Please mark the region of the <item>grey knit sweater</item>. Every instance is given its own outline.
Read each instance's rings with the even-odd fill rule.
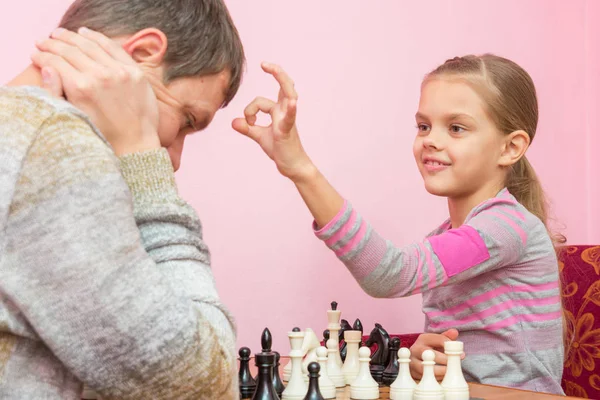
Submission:
[[[231,399],[238,398],[235,353],[235,333],[232,319],[220,302],[209,265],[209,252],[202,238],[201,224],[195,212],[178,196],[169,157],[164,149],[129,155],[117,160],[110,147],[83,114],[65,102],[48,97],[40,88],[0,88],[0,288],[0,400],[79,399],[84,382],[106,399]]]

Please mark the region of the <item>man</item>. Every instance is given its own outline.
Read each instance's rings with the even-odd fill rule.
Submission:
[[[173,173],[178,168],[185,136],[208,125],[217,111],[231,100],[239,87],[244,61],[242,44],[223,2],[214,0],[77,0],[67,11],[58,30],[39,44],[31,66],[0,90],[0,243],[0,399],[79,399],[84,382],[106,399],[237,399],[234,323],[219,299],[209,266],[209,257],[197,215],[177,194]],[[49,86],[56,77],[60,74],[67,102],[51,97],[38,86]]]

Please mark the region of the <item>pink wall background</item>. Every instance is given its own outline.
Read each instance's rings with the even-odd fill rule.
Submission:
[[[600,2],[593,0],[508,0],[498,1],[456,0],[385,2],[305,0],[297,3],[273,0],[227,0],[244,42],[248,57],[248,71],[238,97],[219,114],[208,130],[189,139],[178,179],[182,195],[198,210],[204,224],[206,238],[212,250],[214,270],[220,293],[238,319],[240,344],[258,351],[260,331],[267,325],[273,331],[275,348],[288,352],[286,332],[294,326],[311,327],[320,335],[327,323],[325,311],[331,300],[338,300],[343,317],[352,321],[359,316],[368,330],[378,321],[391,332],[421,331],[423,322],[419,295],[408,299],[382,300],[369,298],[328,250],[312,236],[310,218],[293,186],[281,177],[255,144],[231,131],[230,121],[241,114],[244,106],[256,95],[276,96],[276,84],[259,70],[260,60],[280,62],[293,76],[300,94],[299,125],[306,149],[332,182],[370,221],[381,234],[398,244],[419,240],[446,217],[445,201],[426,194],[412,158],[411,149],[420,82],[424,74],[446,59],[467,53],[493,52],[514,59],[531,73],[539,91],[541,114],[539,130],[529,155],[553,203],[553,212],[571,243],[600,243],[600,160],[598,156],[600,123]],[[33,41],[47,34],[55,25],[71,0],[24,0],[0,7],[0,35],[3,39],[0,79],[6,81],[27,65]]]

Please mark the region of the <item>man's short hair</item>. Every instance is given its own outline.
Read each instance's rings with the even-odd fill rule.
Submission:
[[[60,22],[60,27],[73,31],[83,26],[112,37],[132,34],[147,28],[157,28],[167,36],[168,46],[165,56],[165,72],[164,81],[168,83],[177,78],[210,75],[226,70],[230,70],[231,78],[223,106],[227,105],[235,95],[240,85],[245,63],[244,50],[237,30],[225,5],[223,0],[76,0],[69,8]]]

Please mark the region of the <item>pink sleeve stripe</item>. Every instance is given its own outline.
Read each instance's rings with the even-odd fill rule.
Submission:
[[[529,299],[509,300],[495,305],[479,312],[471,314],[466,318],[441,321],[436,323],[434,322],[430,324],[431,328],[442,330],[448,329],[454,327],[458,327],[493,316],[504,311],[512,309],[516,307],[531,307],[552,305],[560,303],[560,296],[553,296],[548,298],[536,299]]]
[[[339,258],[344,256],[357,247],[359,243],[363,240],[366,234],[368,227],[367,223],[363,218],[361,221],[360,227],[357,233],[343,246],[335,251],[335,253]]]
[[[501,209],[502,213],[508,214],[514,217],[523,221],[525,221],[526,218],[524,214],[520,212],[513,208],[506,207]]]
[[[532,293],[549,290],[558,289],[558,282],[556,281],[537,285],[518,285],[514,286],[508,285],[504,285],[490,291],[466,300],[462,302],[458,305],[447,309],[443,311],[438,311],[426,312],[427,317],[430,319],[446,316],[453,316],[466,309],[474,307],[481,303],[487,302],[497,297],[510,292],[515,293],[525,292],[526,293]]]
[[[562,311],[559,310],[555,312],[549,313],[539,314],[517,315],[484,327],[483,329],[490,331],[496,331],[518,323],[523,322],[539,322],[562,318]]]
[[[352,228],[354,225],[359,214],[354,210],[352,210],[348,219],[330,238],[325,240],[325,244],[330,247],[334,246],[337,242],[344,238]]]
[[[335,217],[323,227],[319,229],[315,230],[315,234],[320,238],[328,232],[342,217],[346,211],[348,207],[347,199],[346,201],[345,199],[342,207]],[[313,226],[316,226],[316,222],[313,222]]]
[[[492,215],[497,218],[507,223],[514,231],[520,238],[524,247],[527,242],[527,233],[514,221],[506,215],[497,211],[489,211],[485,214]]]
[[[431,246],[441,263],[448,277],[451,277],[472,268],[489,259],[490,255],[483,239],[477,230],[471,226],[467,225],[463,225],[459,228],[450,230],[442,234],[428,238]]]

